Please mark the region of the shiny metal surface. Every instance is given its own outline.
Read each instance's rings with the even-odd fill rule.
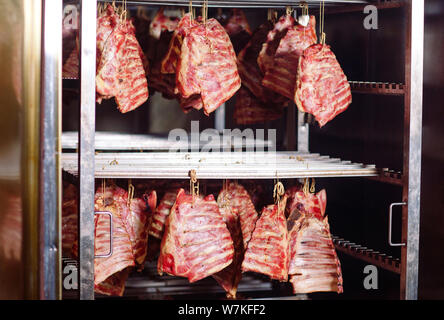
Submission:
[[[113,216],[111,212],[99,211],[101,212],[96,212],[93,214],[98,215],[106,215],[109,217],[110,221],[110,248],[109,253],[102,255],[95,255],[94,259],[95,258],[107,258],[111,256],[112,256],[113,252]]]
[[[95,155],[95,178],[135,178],[158,179],[188,179],[190,169],[196,170],[198,179],[262,179],[287,178],[325,177],[377,176],[379,172],[374,165],[364,165],[316,154],[293,152],[259,153],[243,152],[220,152],[208,153],[204,152],[174,153],[167,152],[159,153],[100,153]],[[76,154],[62,154],[62,169],[73,175],[78,176]]]
[[[399,247],[404,246],[407,244],[405,243],[394,243],[392,240],[392,224],[393,208],[396,206],[404,206],[408,204],[404,202],[401,203],[392,203],[389,207],[389,218],[388,237],[388,242],[390,246],[395,247]]]
[[[21,162],[21,173],[23,178],[23,239],[23,255],[25,294],[25,299],[38,299],[40,291],[39,276],[40,263],[39,213],[39,186],[40,154],[40,133],[41,61],[42,11],[42,0],[28,0],[23,2],[24,16],[24,23],[23,84],[24,95],[23,100],[23,113],[24,121],[22,131],[23,150]]]
[[[40,261],[41,265],[40,280],[42,287],[39,298],[52,300],[61,298],[61,191],[60,146],[61,126],[61,91],[62,81],[61,77],[62,55],[62,1],[53,1],[45,0],[43,6],[43,31],[42,48],[43,56],[41,89],[42,93],[41,109],[42,117],[41,128],[42,140],[40,183],[41,187],[40,204],[40,243],[42,244]]]
[[[403,201],[408,203],[403,212],[403,241],[408,245],[402,249],[402,260],[404,264],[401,277],[402,286],[401,295],[408,300],[416,300],[418,296],[419,239],[420,223],[421,174],[422,142],[423,69],[424,57],[424,0],[410,0],[406,7],[407,28],[406,33],[406,66],[405,70],[406,86],[404,118],[404,173]]]
[[[94,156],[95,149],[94,145],[95,127],[95,91],[96,57],[96,22],[97,0],[82,0],[80,3],[81,8],[80,29],[80,75],[81,79],[80,88],[80,119],[79,142],[79,155],[78,159],[79,175],[79,262],[80,266],[79,273],[80,300],[94,300],[94,182],[95,159]]]

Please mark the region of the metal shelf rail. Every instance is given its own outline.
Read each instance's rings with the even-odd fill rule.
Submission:
[[[355,90],[378,94],[404,94],[404,153],[403,170],[400,184],[398,179],[396,184],[402,185],[402,202],[408,204],[402,208],[402,243],[407,244],[401,247],[400,276],[401,299],[417,299],[420,202],[422,107],[423,63],[424,23],[424,0],[382,1],[350,1],[324,0],[327,7],[326,12],[342,12],[362,10],[364,4],[373,4],[380,8],[388,8],[401,7],[405,15],[405,84],[393,87],[384,85],[383,88],[368,88],[362,84],[352,84]],[[80,117],[78,171],[80,189],[79,212],[79,257],[80,299],[94,299],[94,182],[96,167],[96,161],[94,141],[95,135],[95,60],[96,44],[95,33],[90,31],[96,29],[96,14],[97,0],[80,0],[81,17],[80,30]],[[298,5],[294,1],[248,0],[209,1],[209,7],[272,8],[281,8]],[[309,140],[308,126],[300,116],[297,124],[298,146],[299,152],[308,152]],[[189,1],[141,1],[128,1],[128,4],[188,6]],[[319,6],[319,1],[307,1],[308,4]],[[201,6],[202,1],[193,1],[193,5]],[[392,179],[386,177],[385,182],[392,182]],[[101,162],[99,154],[97,160],[99,167]],[[71,159],[72,168],[75,161]],[[371,175],[377,176],[374,170]],[[377,170],[372,167],[366,169]]]

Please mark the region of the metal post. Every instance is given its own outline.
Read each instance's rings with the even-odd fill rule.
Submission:
[[[305,113],[298,111],[297,129],[298,149],[299,152],[308,152],[309,150],[309,124],[305,122],[304,117],[305,119]]]
[[[42,245],[41,256],[40,282],[42,287],[40,295],[41,299],[49,299],[53,300],[61,298],[61,249],[61,221],[60,217],[61,209],[61,193],[60,146],[61,128],[60,124],[61,110],[61,94],[62,84],[61,80],[62,68],[62,33],[63,5],[62,1],[51,1],[45,0],[43,8],[43,35],[42,44],[43,48],[42,79],[41,135],[41,172],[40,176],[41,196],[41,214],[40,218],[41,232],[40,237]]]
[[[222,133],[225,128],[225,121],[226,105],[224,102],[215,112],[215,129]]]
[[[79,138],[79,249],[79,269],[80,299],[85,300],[90,300],[94,299],[94,192],[95,146],[94,142],[95,138],[95,86],[96,64],[96,22],[97,0],[81,0],[80,3],[81,12],[80,17],[80,115]]]
[[[401,255],[402,264],[401,269],[401,299],[414,300],[418,298],[418,270],[419,258],[420,202],[422,131],[423,74],[424,36],[424,0],[410,0],[405,7],[406,21],[405,80],[406,84],[404,118],[404,161],[403,184],[403,201],[408,204],[403,210],[403,220],[402,241],[408,244],[402,248]]]

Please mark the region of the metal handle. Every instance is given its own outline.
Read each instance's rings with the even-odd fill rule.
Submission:
[[[404,202],[400,202],[402,203],[393,203],[390,205],[389,212],[389,222],[388,239],[389,245],[393,247],[405,246],[407,244],[403,243],[393,243],[392,240],[392,219],[393,207],[398,206],[404,206],[408,204]]]
[[[95,255],[94,259],[95,258],[106,258],[110,257],[113,253],[113,216],[111,212],[99,211],[101,212],[96,212],[93,214],[98,215],[108,215],[110,218],[110,251],[108,254],[104,255]]]

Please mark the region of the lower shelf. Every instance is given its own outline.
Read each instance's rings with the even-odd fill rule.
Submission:
[[[379,252],[372,250],[354,243],[332,235],[333,240],[336,250],[359,259],[367,262],[384,269],[395,273],[400,274],[400,260],[391,256],[388,256]]]

